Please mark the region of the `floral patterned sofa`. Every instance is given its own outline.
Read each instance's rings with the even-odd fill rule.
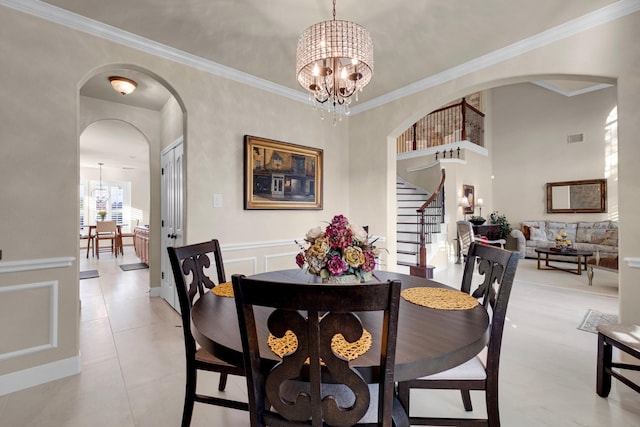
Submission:
[[[597,267],[603,266],[611,270],[618,270],[618,222],[606,220],[594,222],[566,222],[544,221],[525,221],[520,224],[520,229],[512,229],[511,236],[517,240],[517,250],[522,258],[537,258],[536,248],[546,248],[555,246],[555,237],[565,231],[573,249],[592,251],[595,256],[589,257],[588,264]],[[572,262],[576,262],[576,258],[559,255],[550,255],[550,259]]]

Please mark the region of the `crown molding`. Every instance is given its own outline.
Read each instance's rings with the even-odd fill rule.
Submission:
[[[567,97],[571,97],[607,88],[613,86],[612,84],[608,84],[604,83],[591,86],[581,89],[573,91],[569,91],[561,88],[547,81],[534,81],[532,83],[546,89],[562,95]]]
[[[72,29],[80,31],[100,38],[156,56],[160,57],[234,81],[300,102],[308,103],[308,95],[304,93],[220,64],[137,35],[65,10],[37,0],[0,0],[0,5],[5,6]]]
[[[165,45],[65,10],[37,0],[0,0],[1,5],[98,37],[188,66],[256,88],[300,102],[308,103],[308,95],[304,92],[292,89]],[[617,19],[640,10],[640,0],[621,0],[535,35],[406,86],[357,105],[351,108],[351,115],[355,115],[455,79],[574,35],[581,32]]]
[[[640,0],[621,0],[617,2],[545,31],[464,63],[404,87],[358,105],[351,108],[351,114],[354,115],[399,99],[406,97],[477,71],[537,49],[630,14],[640,10]]]

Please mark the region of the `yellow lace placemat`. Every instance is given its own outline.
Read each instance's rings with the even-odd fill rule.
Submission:
[[[232,282],[225,282],[223,283],[218,285],[213,288],[212,291],[214,295],[222,297],[228,297],[233,298],[234,296]]]
[[[471,296],[461,291],[439,288],[423,287],[407,288],[401,292],[401,296],[406,300],[410,302],[421,306],[444,310],[462,310],[471,309],[475,307],[479,304],[477,300]]]
[[[372,343],[372,337],[370,332],[365,329],[362,335],[357,341],[350,343],[346,341],[342,334],[338,334],[332,338],[332,349],[339,355],[350,361],[355,359],[368,351]],[[268,339],[268,344],[271,350],[277,355],[282,358],[286,354],[296,350],[298,344],[296,335],[291,331],[287,331],[283,338],[277,338],[270,333]]]

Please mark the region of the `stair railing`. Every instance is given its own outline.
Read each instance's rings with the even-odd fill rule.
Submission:
[[[420,228],[418,248],[419,257],[418,268],[419,271],[426,272],[427,265],[426,261],[427,259],[426,248],[427,240],[431,241],[430,237],[432,229],[435,225],[439,225],[444,222],[445,213],[444,204],[445,199],[444,186],[446,175],[444,167],[441,171],[441,180],[437,189],[423,204],[417,211],[419,228]],[[427,215],[427,209],[435,210],[439,213],[436,215]],[[429,217],[429,222],[426,218]]]

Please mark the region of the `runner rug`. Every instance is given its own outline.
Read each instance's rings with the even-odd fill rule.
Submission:
[[[135,263],[133,264],[124,264],[120,265],[120,268],[124,271],[129,271],[141,269],[145,269],[149,268],[147,263]]]
[[[85,279],[95,278],[99,277],[99,275],[98,270],[90,270],[86,271],[80,271],[79,274],[79,278],[80,280]]]
[[[580,330],[586,331],[588,332],[597,333],[596,326],[600,324],[611,324],[618,323],[618,316],[614,314],[603,313],[592,309],[588,309],[586,314],[582,322],[578,328]]]

